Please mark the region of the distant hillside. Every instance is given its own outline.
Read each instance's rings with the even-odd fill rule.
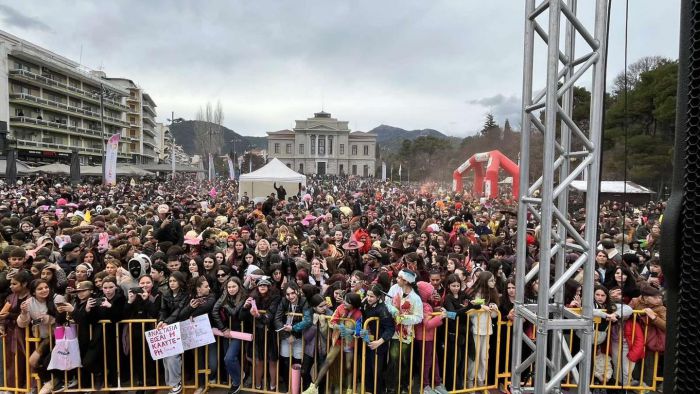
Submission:
[[[455,137],[447,136],[439,131],[432,129],[413,130],[409,131],[404,129],[387,125],[381,125],[369,131],[377,135],[377,142],[383,150],[397,152],[401,146],[403,140],[414,140],[419,137],[426,136],[430,136],[443,139],[453,139],[458,143],[462,140]]]
[[[377,142],[383,151],[396,152],[400,149],[403,140],[414,140],[419,137],[426,136],[430,136],[442,139],[452,139],[458,144],[462,141],[459,138],[448,136],[434,129],[413,130],[409,131],[404,129],[387,125],[381,125],[369,131],[377,135]],[[235,147],[236,153],[242,153],[246,150],[253,148],[267,149],[266,137],[262,137],[242,136],[229,129],[224,126],[224,148],[221,152],[228,152],[232,150],[233,146],[232,142],[235,137],[236,142]],[[171,126],[177,143],[181,145],[186,153],[191,154],[197,154],[196,150],[194,134],[195,124],[199,121],[189,120]]]
[[[254,148],[267,149],[266,137],[258,137],[242,136],[223,126],[224,138],[224,147],[221,152],[227,153],[233,150],[233,144],[232,142],[235,138],[235,151],[240,154],[249,149]],[[171,128],[177,144],[181,145],[186,153],[191,155],[196,154],[195,137],[195,125],[198,121],[189,120],[182,122],[173,124]]]

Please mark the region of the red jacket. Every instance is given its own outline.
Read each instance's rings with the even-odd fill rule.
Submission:
[[[357,241],[361,246],[359,250],[363,255],[368,252],[372,246],[371,242],[371,238],[368,232],[364,228],[359,228],[354,232],[354,236]],[[362,241],[362,237],[366,238],[365,239],[364,244]]]
[[[435,329],[443,324],[442,320],[443,320],[442,316],[432,316],[433,309],[430,303],[430,299],[432,296],[434,288],[430,283],[422,281],[417,282],[418,293],[422,301],[423,307],[423,322],[417,325],[415,329],[415,336],[417,340],[433,341],[435,336]],[[425,329],[425,336],[422,334]]]
[[[637,362],[643,360],[645,356],[645,345],[644,330],[642,326],[638,321],[635,321],[631,318],[624,323],[624,333],[628,346],[628,353],[627,357],[630,362]]]

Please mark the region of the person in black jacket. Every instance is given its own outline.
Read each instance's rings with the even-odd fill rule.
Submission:
[[[240,312],[244,304],[247,295],[242,283],[238,277],[231,277],[223,285],[224,291],[220,298],[215,303],[211,314],[211,318],[213,327],[219,329],[225,337],[231,338],[225,350],[224,363],[229,376],[231,380],[231,385],[229,393],[234,394],[239,392],[243,377],[240,360],[241,352],[241,340],[233,338],[232,332],[239,332],[243,331],[243,322],[239,319]]]
[[[277,195],[277,199],[280,201],[285,201],[286,199],[287,192],[285,188],[281,184],[278,188],[276,185],[276,181],[274,184],[273,182],[273,186],[276,191]]]
[[[365,376],[365,391],[373,393],[375,392],[380,393],[384,392],[383,382],[385,378],[383,375],[386,365],[389,343],[395,331],[394,320],[382,300],[384,297],[384,293],[379,285],[375,285],[367,291],[366,297],[362,307],[363,319],[366,323],[368,320],[367,329],[372,339],[366,348],[364,357],[366,361]]]
[[[79,388],[87,388],[91,386],[90,374],[94,374],[101,373],[104,364],[100,356],[100,351],[103,341],[102,331],[95,314],[95,300],[89,309],[88,304],[93,297],[94,285],[91,281],[82,281],[77,283],[75,288],[70,291],[73,297],[73,303],[65,307],[78,327],[78,341],[80,350],[81,362],[83,366],[80,371],[81,376]]]
[[[280,374],[281,379],[288,379],[288,386],[292,392],[290,385],[291,383],[289,358],[293,357],[293,364],[302,364],[302,332],[312,325],[313,312],[303,296],[300,289],[295,283],[290,283],[284,290],[286,295],[280,302],[277,308],[274,319],[274,329],[279,332],[280,355],[282,360]],[[288,391],[281,388],[280,391]],[[310,381],[310,375],[307,380]]]
[[[444,385],[448,390],[461,390],[464,384],[463,380],[459,378],[464,373],[465,363],[466,360],[463,353],[464,348],[467,340],[469,340],[468,349],[470,358],[473,358],[474,346],[472,335],[467,336],[469,318],[467,314],[471,309],[478,309],[480,306],[475,305],[461,289],[461,282],[458,276],[454,274],[449,274],[444,282],[447,289],[447,293],[443,302],[443,306],[446,311],[455,313],[455,318],[446,320],[447,340],[445,344],[445,358],[447,366],[452,366],[456,365],[456,375],[454,367],[448,367],[445,372]]]
[[[191,285],[191,295],[188,302],[187,301],[180,311],[178,322],[203,315],[209,315],[212,310],[216,300],[210,286],[210,280],[208,276],[203,275],[194,279]],[[215,377],[217,365],[216,350],[216,342],[208,344],[209,354],[215,357],[209,359],[209,369]],[[197,352],[199,359],[198,361],[200,366],[205,366],[205,361],[204,359],[207,352],[202,348]],[[200,392],[204,391],[204,382],[197,391]]]
[[[252,346],[253,357],[256,363],[255,367],[254,386],[258,390],[262,389],[263,382],[264,362],[267,359],[269,366],[268,371],[270,378],[270,385],[271,391],[275,391],[276,387],[278,352],[274,333],[269,331],[280,299],[279,294],[266,276],[257,281],[257,286],[246,300],[240,314],[241,321],[253,321],[254,346]]]
[[[159,329],[163,328],[178,321],[182,310],[188,301],[185,275],[181,272],[177,271],[170,274],[168,281],[169,291],[162,295],[161,304],[157,327]],[[165,370],[165,376],[166,384],[172,387],[168,394],[178,394],[182,393],[181,370],[182,355],[167,357],[163,359]]]
[[[117,361],[124,363],[125,357],[120,358],[116,357],[118,348],[115,338],[118,338],[117,333],[117,323],[122,320],[125,302],[126,300],[118,285],[115,277],[108,276],[102,280],[102,290],[103,296],[99,300],[92,298],[88,301],[87,308],[94,311],[96,321],[106,320],[113,324],[106,324],[98,329],[103,332],[103,334],[106,339],[102,348],[106,356],[107,364],[107,374],[103,383],[109,387],[116,387],[118,383],[118,374]]]
[[[128,339],[130,342],[123,347],[124,357],[128,360],[130,355],[133,365],[127,362],[122,369],[122,378],[127,379],[132,376],[135,381],[131,382],[131,386],[138,386],[144,383],[144,377],[155,377],[155,363],[151,362],[142,363],[144,350],[147,346],[144,341],[144,332],[153,328],[153,323],[141,324],[143,323],[130,323],[132,324],[122,326],[122,329],[130,329],[130,334]],[[159,315],[160,301],[160,293],[155,290],[153,279],[148,275],[141,275],[138,280],[138,287],[134,287],[128,290],[127,299],[123,316],[125,320],[143,320],[154,319]],[[147,385],[153,385],[156,381],[149,381]]]
[[[170,209],[167,204],[162,204],[157,207],[159,221],[159,225],[155,228],[154,236],[158,241],[159,243],[166,242],[170,242],[174,245],[182,245],[184,238],[184,233],[179,221],[173,219],[173,215],[170,213]]]

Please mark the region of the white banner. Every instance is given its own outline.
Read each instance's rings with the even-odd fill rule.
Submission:
[[[149,348],[150,353],[153,360],[157,360],[163,358],[180,354],[184,352],[180,329],[180,323],[174,323],[163,328],[146,331],[145,335]]]
[[[180,322],[168,325],[163,328],[151,330],[144,333],[152,359],[156,360],[180,354],[187,350],[207,345],[215,342],[213,332],[208,315],[205,314]]]
[[[386,170],[386,164],[387,163],[383,162],[382,163],[381,177],[382,181],[386,181],[386,175],[387,177]]]
[[[227,160],[229,172],[229,180],[235,180],[235,173],[234,164],[232,159],[229,154],[228,156],[227,154]]]
[[[211,154],[209,154],[209,173],[208,173],[210,182],[211,181],[214,180],[215,174],[214,162],[213,155]]]
[[[180,322],[180,332],[182,340],[183,350],[189,350],[198,347],[204,346],[215,342],[212,327],[211,327],[208,315],[204,314],[193,318],[194,319],[187,320]]]
[[[118,148],[119,143],[120,139],[120,134],[113,134],[109,139],[107,143],[106,152],[104,159],[105,160],[104,169],[104,183],[108,185],[116,184],[116,171]]]

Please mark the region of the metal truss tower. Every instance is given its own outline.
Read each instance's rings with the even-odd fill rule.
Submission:
[[[583,1],[584,6],[595,6],[593,32],[577,16],[577,0],[545,0],[536,5],[536,0],[526,0],[525,18],[523,100],[517,251],[516,315],[514,327],[512,378],[512,393],[559,393],[563,381],[570,373],[580,393],[589,393],[593,334],[593,293],[603,112],[609,0]],[[587,181],[585,234],[581,236],[567,221],[570,183],[583,174]],[[574,122],[572,114],[575,83],[583,78],[591,84],[590,112],[586,125]],[[583,268],[582,311],[576,314],[564,308],[564,283],[576,275],[578,268]],[[540,224],[539,257],[534,256],[540,263],[526,273],[526,226],[528,215],[532,215]],[[529,177],[531,132],[540,132],[544,135],[543,175],[532,183]],[[540,64],[535,65],[535,41],[537,37],[546,46],[546,85],[543,90],[533,93],[535,72],[545,72]],[[525,304],[525,284],[537,277],[539,281],[537,304]],[[571,355],[567,340],[572,329],[581,336],[580,352]],[[534,370],[534,387],[521,386],[521,376],[530,366]],[[536,327],[536,339],[532,340],[524,333],[523,326],[527,321]],[[567,268],[565,257],[568,251],[579,251],[582,255]],[[576,58],[575,43],[586,44],[584,53]],[[525,346],[533,351],[523,360],[523,350]],[[544,110],[544,124],[540,119],[540,112]],[[546,28],[537,21],[548,21]]]

